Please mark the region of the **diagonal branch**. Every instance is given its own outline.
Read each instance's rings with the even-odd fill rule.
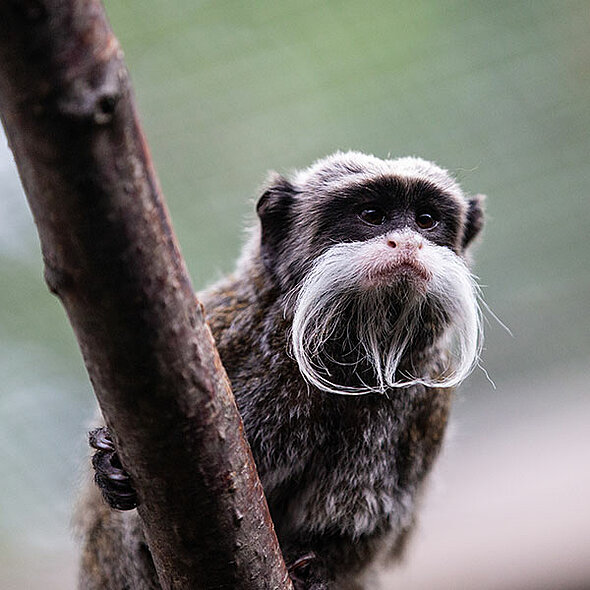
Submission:
[[[109,27],[99,0],[6,0],[0,4],[0,113],[39,232],[48,287],[61,299],[73,327],[105,419],[117,438],[119,454],[132,476],[141,499],[140,513],[163,588],[291,589],[263,494],[228,382],[178,248],[138,120],[122,52]]]

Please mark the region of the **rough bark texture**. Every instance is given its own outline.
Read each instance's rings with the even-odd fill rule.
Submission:
[[[176,243],[136,112],[122,54],[98,0],[4,0],[0,5],[0,112],[39,232],[48,287],[62,300],[79,342],[92,383],[109,427],[115,433],[121,458],[133,479],[141,500],[140,512],[163,588],[230,588],[234,589],[291,588],[254,465],[226,377]]]

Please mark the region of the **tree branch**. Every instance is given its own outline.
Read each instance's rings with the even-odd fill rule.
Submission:
[[[39,232],[48,287],[61,299],[76,334],[92,382],[108,426],[115,432],[118,450],[141,498],[140,513],[162,586],[175,589],[214,588],[250,589],[291,588],[252,458],[230,388],[177,245],[139,123],[121,51],[98,0],[6,0],[0,4],[0,113]]]

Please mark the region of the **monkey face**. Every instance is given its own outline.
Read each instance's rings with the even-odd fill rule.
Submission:
[[[393,232],[410,230],[432,243],[449,248],[459,256],[464,256],[466,249],[483,226],[482,195],[466,198],[459,186],[446,171],[429,162],[415,158],[384,160],[356,152],[338,153],[317,162],[309,168],[297,173],[291,182],[275,173],[269,180],[269,186],[260,199],[257,208],[261,221],[261,254],[268,269],[272,271],[283,288],[287,290],[299,284],[311,265],[323,252],[334,244],[367,240]]]
[[[419,383],[441,386],[457,385],[470,371],[478,358],[480,327],[476,285],[465,263],[463,253],[483,223],[479,197],[467,200],[454,180],[443,170],[430,163],[412,158],[386,161],[355,153],[333,155],[297,175],[292,183],[278,177],[262,198],[258,208],[262,223],[261,255],[285,292],[291,294],[286,310],[293,309],[292,350],[302,373],[317,388],[339,393],[363,393]],[[449,364],[436,376],[424,374],[432,369],[416,366],[416,358],[427,348],[441,343],[445,338],[451,351]],[[350,374],[363,375],[361,384],[339,383],[332,376],[343,373],[336,365],[356,366]]]

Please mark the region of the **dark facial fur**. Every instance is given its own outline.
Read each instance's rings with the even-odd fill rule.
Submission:
[[[245,249],[234,274],[201,295],[207,317],[232,384],[287,563],[305,564],[293,572],[297,588],[370,589],[363,581],[370,570],[399,556],[414,522],[416,505],[424,480],[442,443],[451,397],[451,386],[463,379],[469,368],[451,378],[459,355],[452,352],[457,339],[477,354],[478,326],[472,326],[454,296],[475,302],[474,288],[464,262],[467,249],[482,227],[481,197],[467,198],[447,172],[426,161],[410,158],[385,161],[358,153],[334,154],[287,179],[274,174],[257,206],[261,224]],[[134,511],[124,516],[105,510],[97,498],[86,511],[84,526],[94,532],[87,539],[85,561],[97,570],[112,569],[112,576],[102,575],[99,587],[88,567],[81,574],[81,588],[120,588],[131,579],[147,575],[145,567],[136,568],[133,562],[145,563],[144,544],[136,539]],[[379,373],[401,346],[390,334],[400,330],[399,321],[412,325],[396,363]],[[297,334],[303,334],[304,347],[319,378],[315,383],[297,350]],[[304,320],[309,317],[325,332],[319,340],[306,339]],[[366,393],[357,397],[336,395],[340,393]],[[455,334],[462,330],[470,333],[463,340]],[[129,587],[154,587],[151,581]],[[119,566],[108,566],[115,555]]]

